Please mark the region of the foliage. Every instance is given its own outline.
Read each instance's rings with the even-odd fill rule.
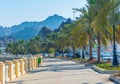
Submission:
[[[118,67],[111,66],[111,63],[104,62],[100,63],[94,64],[100,68],[108,70],[118,70],[119,67],[120,69],[120,66]]]
[[[33,38],[28,41],[20,40],[17,42],[12,42],[7,45],[6,52],[9,52],[11,54],[17,54],[15,55],[22,54],[30,53],[33,54],[41,52],[40,51],[40,44],[41,40],[39,36],[37,36]]]
[[[20,41],[12,43],[9,43],[6,49],[7,52],[14,54],[18,54],[33,53],[31,54],[42,52],[52,53],[57,51],[59,51],[64,52],[62,51],[71,48],[73,49],[73,53],[75,53],[75,49],[80,48],[84,49],[83,50],[88,46],[89,46],[90,60],[92,60],[92,51],[93,45],[97,44],[98,62],[100,62],[100,49],[101,45],[107,46],[108,42],[113,40],[112,39],[113,35],[113,31],[112,27],[114,23],[116,27],[116,41],[120,43],[120,36],[119,38],[120,30],[120,25],[118,25],[120,17],[120,7],[120,0],[87,0],[87,2],[86,7],[80,8],[73,8],[74,11],[79,11],[80,13],[80,17],[79,19],[75,21],[71,21],[69,18],[67,22],[63,22],[59,28],[58,29],[59,31],[55,33],[56,32],[53,32],[47,28],[46,27],[42,28],[42,30],[38,33],[43,37],[39,37],[39,36],[33,38],[28,41]],[[113,13],[113,9],[114,11],[114,16]],[[97,42],[94,41],[97,40]],[[106,64],[105,66],[107,66]]]
[[[74,33],[73,31],[73,36],[77,36],[78,39],[79,37],[80,42],[83,46],[87,44],[89,44],[89,46],[90,46],[94,45],[90,42],[97,40],[97,48],[98,58],[98,62],[100,62],[100,46],[102,45],[106,46],[108,43],[108,41],[112,41],[112,37],[113,35],[112,31],[112,26],[113,24],[117,24],[119,22],[119,18],[120,14],[119,12],[120,0],[87,0],[88,4],[87,4],[85,9],[85,7],[78,9],[79,8],[74,8],[72,9],[80,12],[83,14],[80,14],[81,17],[77,22],[78,27],[77,27],[73,29]],[[118,28],[116,37],[118,42],[119,42],[119,28]],[[113,15],[113,10],[115,10],[114,14],[114,18]],[[90,49],[92,48],[90,47],[89,47]],[[90,57],[91,59],[91,56]]]
[[[55,39],[57,38],[57,34],[56,33],[52,33],[47,35],[43,38],[39,37],[41,36],[37,36],[33,38],[32,38],[28,41],[20,40],[17,42],[12,42],[7,45],[6,52],[8,52],[8,53],[17,55],[20,54],[28,54],[28,53],[32,54],[36,54],[42,52],[50,53],[54,53],[54,50],[56,47]]]
[[[79,62],[83,63],[88,61],[88,59],[84,59],[78,58],[74,58],[74,60],[81,61]]]
[[[2,51],[0,49],[0,54],[2,54]]]
[[[51,48],[50,51],[51,54],[54,54],[55,53],[55,49],[53,48]]]

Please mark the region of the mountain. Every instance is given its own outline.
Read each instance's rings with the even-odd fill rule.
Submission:
[[[33,37],[37,35],[36,31],[37,33],[37,29],[33,29],[36,27],[26,27],[26,28],[22,30],[17,32],[10,35],[12,37],[16,39],[14,40],[22,40],[20,39],[24,40],[28,40]]]
[[[0,47],[4,47],[3,46],[5,47],[9,42],[11,42],[15,41],[13,37],[3,36],[5,37],[0,37]]]
[[[39,26],[39,24],[38,26],[39,22],[24,22],[18,25],[15,25],[11,27],[11,34],[15,34],[15,33],[25,30],[23,29],[34,27]]]
[[[49,17],[42,21],[36,22],[29,22],[25,21],[27,22],[22,22],[21,24],[12,26],[8,28],[7,28],[0,26],[0,37],[7,36],[13,37],[14,39],[18,40],[22,39],[23,40],[27,40],[39,34],[37,33],[39,32],[41,28],[46,27],[51,28],[49,29],[54,30],[58,28],[62,22],[66,22],[66,19],[63,17],[56,14],[52,15],[54,16],[49,16]]]
[[[47,35],[52,33],[53,32],[50,28],[44,27],[42,28],[41,29],[38,33],[38,35],[42,37],[43,38],[47,36]]]
[[[53,31],[53,32],[57,32],[57,33],[62,31],[62,29],[63,31],[65,27],[64,26],[64,25],[69,24],[73,22],[73,19],[72,21],[69,17],[66,21],[67,22],[62,22],[58,28]]]
[[[0,26],[0,37],[6,36],[10,34],[11,33],[11,29],[9,28]]]
[[[66,22],[66,19],[64,17],[60,16],[59,17],[56,13],[55,15],[49,17],[45,20],[42,22],[41,22],[43,26],[50,28],[53,30],[58,28],[62,22]]]

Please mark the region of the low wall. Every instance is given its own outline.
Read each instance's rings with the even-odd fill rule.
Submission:
[[[2,62],[0,62],[0,80],[1,84],[5,84],[5,64]]]
[[[108,70],[102,69],[96,66],[92,66],[91,68],[96,71],[103,74],[112,74],[118,72],[118,70]]]
[[[7,60],[2,61],[4,62],[0,62],[0,84],[5,84],[5,82],[12,81],[16,78],[18,78],[23,75],[27,72],[35,69],[42,63],[42,56],[41,56],[37,54],[36,56],[32,57],[32,56],[28,58],[23,57],[25,58],[23,58],[10,60],[9,59]],[[38,62],[39,57],[41,59],[41,63],[39,65]]]

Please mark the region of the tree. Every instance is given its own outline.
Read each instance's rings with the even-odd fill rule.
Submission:
[[[26,47],[25,49],[26,45],[26,42],[24,40],[20,40],[18,43],[18,53],[21,54],[25,54],[26,52]]]
[[[112,36],[110,35],[112,35],[110,31],[112,30],[110,29],[111,27],[109,23],[110,15],[109,15],[111,11],[116,7],[114,6],[118,6],[119,3],[120,5],[120,0],[96,0],[95,6],[94,9],[96,14],[96,18],[95,16],[93,23],[92,21],[92,26],[94,29],[95,34],[97,39],[98,49],[98,63],[100,60],[100,46],[102,42],[105,46],[107,43],[107,39],[110,40]],[[116,4],[113,4],[114,3]],[[103,40],[100,40],[101,39]]]
[[[27,52],[34,54],[39,53],[41,48],[41,42],[42,44],[41,40],[42,41],[40,37],[38,36],[37,36],[33,38],[28,41],[27,46]]]
[[[82,43],[83,47],[83,52],[86,44],[87,46],[87,42],[89,44],[89,48],[90,60],[92,60],[92,49],[94,38],[93,28],[92,28],[91,24],[94,19],[95,15],[93,8],[94,6],[95,0],[87,0],[88,4],[87,6],[86,4],[86,8],[84,7],[80,9],[76,8],[73,8],[73,10],[77,11],[81,13],[82,13],[82,14],[79,20],[78,20],[76,25],[79,25],[73,30],[75,30],[74,33],[78,35],[75,35],[78,37],[79,35],[80,39],[79,40],[83,39],[84,42]],[[87,7],[87,11],[86,9]]]

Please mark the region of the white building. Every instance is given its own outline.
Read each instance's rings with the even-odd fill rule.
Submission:
[[[0,47],[0,49],[2,53],[2,55],[6,55],[5,49],[7,48],[3,47]]]

